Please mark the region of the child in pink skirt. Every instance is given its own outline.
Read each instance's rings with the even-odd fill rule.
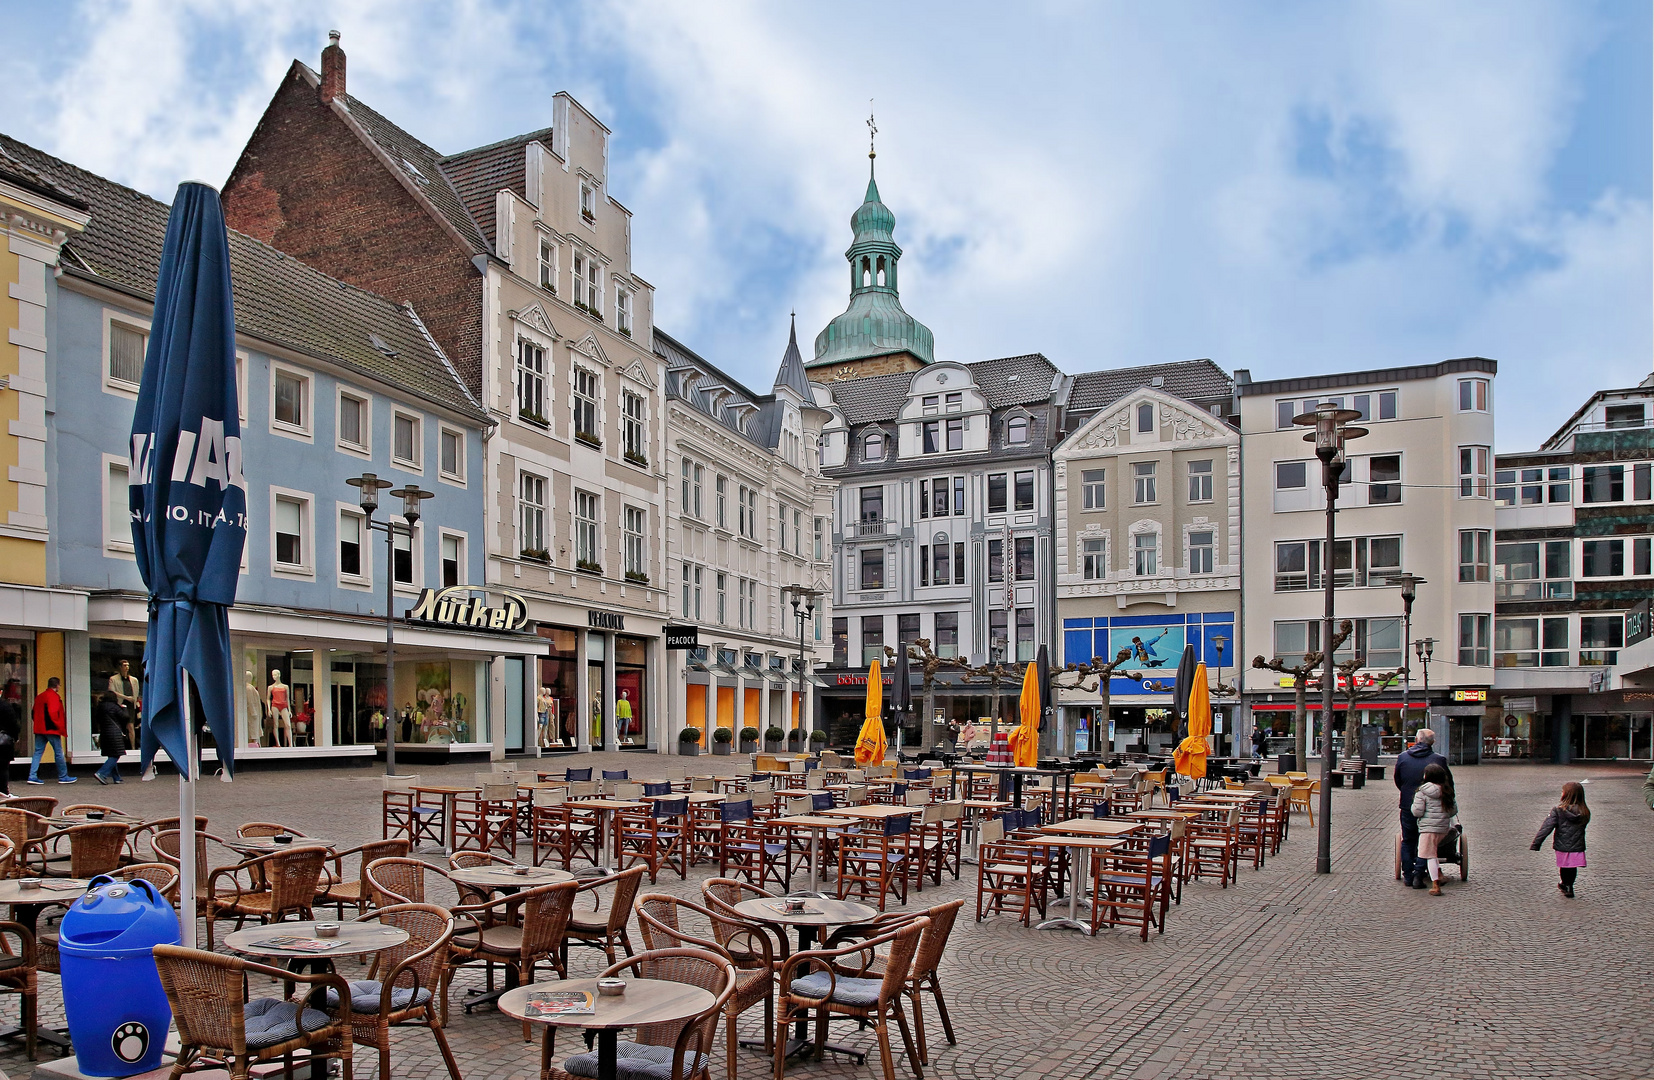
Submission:
[[[1560,877],[1558,888],[1566,898],[1573,898],[1578,869],[1586,867],[1586,851],[1585,834],[1590,815],[1582,783],[1565,782],[1559,804],[1551,810],[1531,845],[1531,850],[1539,851],[1546,836],[1553,834],[1553,848]]]

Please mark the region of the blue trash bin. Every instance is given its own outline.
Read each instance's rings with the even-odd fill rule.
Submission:
[[[70,906],[60,925],[61,981],[68,1024],[80,1071],[87,1076],[125,1077],[160,1067],[172,1014],[151,952],[154,945],[180,943],[180,926],[172,906],[149,882],[139,879],[128,882],[100,876],[92,881],[87,892]]]

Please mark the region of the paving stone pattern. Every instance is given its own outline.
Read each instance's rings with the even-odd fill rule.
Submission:
[[[1220,1078],[1523,1078],[1549,1076],[1626,1080],[1654,1075],[1654,1047],[1649,1038],[1654,992],[1654,909],[1649,882],[1654,865],[1654,816],[1641,801],[1641,771],[1611,766],[1490,765],[1457,771],[1472,860],[1470,881],[1460,884],[1452,870],[1444,898],[1405,889],[1392,879],[1397,796],[1389,783],[1334,793],[1334,874],[1313,874],[1315,832],[1300,814],[1281,853],[1225,891],[1210,882],[1189,884],[1163,935],[1141,943],[1133,930],[1097,936],[1025,929],[1008,917],[974,923],[974,872],[912,897],[913,906],[968,897],[941,974],[961,1045],[949,1048],[930,1014],[931,1076],[995,1080],[1041,1077]],[[308,832],[355,843],[379,834],[378,773],[365,767],[253,772],[229,785],[202,782],[198,808],[221,833],[246,820],[280,820]],[[466,1080],[510,1080],[537,1076],[537,1047],[521,1041],[520,1027],[483,1006],[470,1016],[455,1005],[449,1031]],[[1586,779],[1595,817],[1589,831],[1590,859],[1572,902],[1560,897],[1551,851],[1529,852],[1528,843],[1565,779]],[[72,790],[31,789],[75,801],[101,801],[148,817],[177,812],[175,781],[101,788],[85,779]],[[872,1034],[835,1026],[834,1039],[874,1051],[866,1067],[841,1059],[790,1064],[790,1077],[875,1076],[878,1069]],[[427,1033],[399,1034],[394,1074],[408,1080],[436,1080],[446,1075]],[[655,774],[662,759],[636,755],[591,755],[578,763]],[[57,977],[41,976],[42,1017],[61,1024]],[[469,782],[473,766],[421,767],[429,782]],[[577,976],[594,976],[604,963],[600,952],[580,948],[571,962]],[[697,897],[704,868],[684,882],[665,874],[657,889]],[[758,1051],[743,1051],[740,1077],[768,1077],[770,1062]],[[0,1065],[14,1076],[30,1072],[20,1048],[5,1046]],[[482,980],[481,973],[456,979],[454,1001]],[[743,1035],[760,1036],[761,1009],[743,1023]],[[15,1018],[15,998],[0,1002],[7,1024]],[[713,1077],[724,1076],[721,1037]],[[375,1070],[367,1055],[358,1059],[361,1076]]]

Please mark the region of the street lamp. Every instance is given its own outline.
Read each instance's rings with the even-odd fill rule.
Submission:
[[[1224,635],[1213,635],[1211,640],[1217,655],[1218,676],[1215,691],[1221,695],[1222,686],[1223,654],[1229,639]]]
[[[1314,429],[1304,436],[1304,441],[1314,443],[1316,455],[1322,463],[1326,505],[1326,531],[1321,563],[1324,584],[1322,705],[1323,713],[1321,798],[1316,873],[1330,873],[1330,841],[1331,780],[1333,743],[1333,697],[1336,678],[1332,644],[1334,634],[1335,582],[1335,518],[1340,479],[1344,471],[1346,446],[1349,441],[1367,434],[1365,429],[1349,426],[1361,417],[1361,412],[1341,408],[1333,402],[1321,402],[1313,412],[1293,417],[1293,424]]]
[[[1388,584],[1400,587],[1404,608],[1404,639],[1402,652],[1404,689],[1402,716],[1403,735],[1410,720],[1410,678],[1411,674],[1408,656],[1412,648],[1410,633],[1410,623],[1412,607],[1416,598],[1418,585],[1428,583],[1425,579],[1409,572],[1391,576],[1388,580]]]
[[[813,619],[815,608],[815,598],[822,595],[821,591],[799,586],[791,586],[783,591],[791,594],[791,605],[798,628],[799,650],[799,674],[798,725],[802,727],[804,715],[804,702],[807,691],[808,666],[805,659],[805,625]],[[807,744],[801,749],[808,750]]]
[[[365,514],[367,529],[385,532],[387,541],[386,578],[386,658],[385,705],[386,775],[396,776],[395,760],[397,715],[394,705],[394,621],[395,537],[399,534],[409,537],[411,558],[415,525],[421,516],[420,505],[423,500],[435,497],[434,493],[421,490],[416,483],[390,492],[391,497],[403,499],[402,515],[406,520],[406,525],[399,525],[393,517],[382,524],[374,520],[373,515],[379,506],[379,491],[393,487],[391,482],[379,478],[373,473],[364,473],[361,477],[347,479],[346,484],[359,489],[359,505]]]
[[[991,681],[993,689],[993,699],[991,737],[997,737],[1001,713],[1000,683],[1003,670],[1002,666],[1007,646],[1007,639],[999,637],[990,640],[990,663],[992,667]]]
[[[1430,662],[1433,656],[1434,640],[1432,636],[1419,640],[1416,644],[1416,654],[1423,667],[1424,693],[1424,727],[1430,727],[1430,712],[1428,671]]]

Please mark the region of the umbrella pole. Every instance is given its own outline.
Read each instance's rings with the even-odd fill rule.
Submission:
[[[197,739],[191,707],[192,680],[187,672],[183,671],[182,710],[186,752],[184,761],[175,763],[179,766],[179,826],[180,836],[179,857],[180,924],[182,945],[187,948],[196,948],[196,895],[197,891],[196,838],[196,817]]]

